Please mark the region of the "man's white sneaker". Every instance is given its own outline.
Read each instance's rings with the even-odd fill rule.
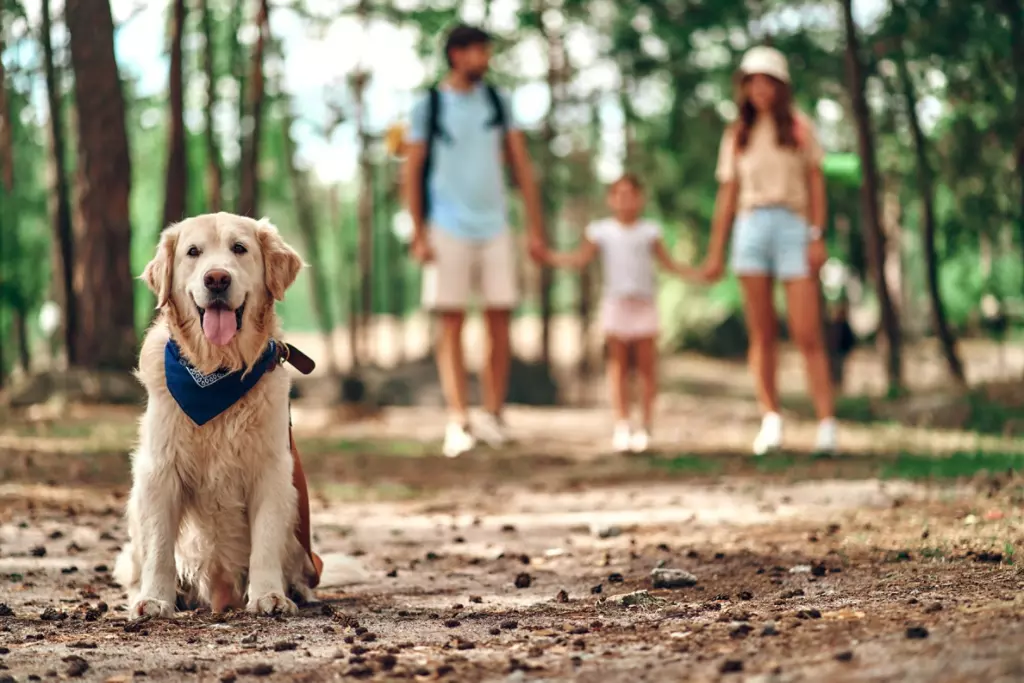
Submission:
[[[837,449],[837,423],[835,418],[827,418],[819,422],[815,444],[814,453],[825,455],[830,455],[835,453]]]
[[[648,430],[644,428],[637,431],[631,435],[630,446],[630,450],[634,453],[639,454],[647,452],[650,446],[650,436]]]
[[[779,449],[782,443],[782,418],[778,413],[772,412],[767,414],[763,417],[760,430],[753,444],[753,451],[754,455],[760,456]]]
[[[448,424],[446,429],[442,451],[445,457],[454,458],[472,450],[476,444],[476,440],[463,425],[453,422]]]
[[[617,453],[625,453],[630,451],[631,447],[631,431],[628,422],[620,422],[615,425],[615,430],[613,434],[612,445],[613,451]]]
[[[490,413],[485,412],[478,421],[474,421],[474,433],[481,440],[493,448],[499,448],[507,444],[509,440],[504,424],[498,417]]]

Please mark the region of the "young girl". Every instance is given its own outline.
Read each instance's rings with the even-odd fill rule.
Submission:
[[[613,449],[617,452],[645,452],[649,445],[656,394],[656,341],[658,334],[658,315],[656,303],[655,263],[670,272],[687,279],[697,279],[697,271],[673,262],[663,243],[659,226],[641,217],[644,205],[643,189],[635,176],[627,174],[612,184],[607,190],[607,201],[612,217],[594,222],[587,227],[583,244],[573,253],[548,253],[545,260],[555,267],[581,268],[591,262],[600,250],[602,258],[604,289],[601,307],[602,328],[606,336],[608,355],[607,373],[611,397],[617,420],[613,435]],[[632,351],[642,386],[641,404],[642,428],[632,432],[629,420],[629,358]]]

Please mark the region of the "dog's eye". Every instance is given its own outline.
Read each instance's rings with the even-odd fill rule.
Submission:
[[[232,251],[237,255],[247,254],[247,249],[241,242],[236,242],[232,247]]]
[[[198,257],[200,254],[200,250],[194,245],[189,248],[187,252],[187,256],[194,258]]]

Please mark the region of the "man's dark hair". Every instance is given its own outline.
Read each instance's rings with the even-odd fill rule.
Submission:
[[[449,68],[453,67],[451,53],[453,50],[462,49],[478,45],[488,45],[492,42],[491,37],[486,31],[477,27],[464,24],[458,24],[451,28],[447,35],[444,46],[445,55]]]

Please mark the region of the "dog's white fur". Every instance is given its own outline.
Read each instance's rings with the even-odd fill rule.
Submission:
[[[237,370],[252,366],[279,331],[274,307],[304,264],[270,223],[223,213],[195,217],[165,229],[155,256],[141,276],[157,294],[160,316],[144,337],[137,375],[148,392],[148,404],[140,426],[140,441],[132,459],[133,485],[126,512],[130,538],[117,561],[115,577],[129,592],[131,618],[171,616],[179,593],[192,603],[209,604],[216,610],[247,603],[247,609],[261,614],[294,613],[298,608],[286,595],[291,587],[307,600],[313,598],[305,580],[313,565],[293,533],[297,518],[297,493],[292,482],[293,460],[289,449],[288,376],[284,371],[269,372],[234,406],[199,428],[182,411],[166,389],[163,350],[172,337],[188,360],[205,375],[222,368]],[[241,328],[226,346],[215,346],[204,337],[197,305],[206,307],[208,293],[202,279],[210,269],[222,269],[232,276],[227,300],[232,309],[245,304]]]

